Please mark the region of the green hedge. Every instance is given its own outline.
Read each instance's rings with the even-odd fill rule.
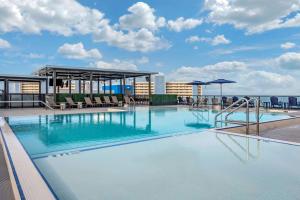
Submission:
[[[84,97],[90,97],[90,95],[88,94],[73,94],[69,95],[68,93],[61,93],[56,95],[56,100],[58,103],[61,102],[66,102],[65,97],[70,97],[72,98],[74,102],[84,102]],[[122,101],[123,99],[123,95],[121,94],[112,94],[112,96],[116,96],[119,101]],[[93,94],[93,97],[97,97],[110,96],[109,94]]]
[[[177,103],[177,95],[165,94],[155,94],[151,95],[150,99],[151,105],[176,105]]]

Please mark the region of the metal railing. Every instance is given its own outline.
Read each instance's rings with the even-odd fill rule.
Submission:
[[[245,98],[242,98],[240,99],[224,109],[219,112],[215,117],[215,127],[217,127],[218,123],[225,123],[225,125],[230,124],[236,124],[241,125],[246,127],[246,134],[249,134],[250,126],[250,124],[255,124],[256,126],[256,131],[257,135],[259,135],[260,127],[259,129],[260,121],[260,103],[258,98],[253,98],[249,99]],[[229,120],[228,117],[234,113],[241,109],[241,108],[245,108],[245,111],[246,117],[245,121],[239,120]],[[256,122],[250,122],[250,110],[249,106],[250,102],[252,102],[254,101],[255,111]],[[217,119],[224,113],[226,113],[224,121],[223,119]]]
[[[227,97],[227,99],[230,98],[237,97],[238,99],[246,97],[253,98],[258,98],[261,104],[261,107],[268,108],[273,108],[274,106],[271,101],[271,97],[274,96],[278,97],[278,102],[282,103],[282,109],[291,109],[296,107],[290,107],[289,102],[289,97],[293,97],[297,98],[298,105],[298,109],[300,109],[300,95],[224,95],[221,97]],[[208,105],[212,105],[213,103],[213,99],[218,99],[218,104],[220,105],[224,105],[224,103],[222,99],[220,99],[220,95],[191,95],[189,96],[177,96],[180,97],[185,101],[185,104],[187,104],[192,101],[195,102],[197,102],[199,98],[206,99],[207,99],[207,103]],[[281,107],[277,107],[275,108],[279,108]]]
[[[28,100],[30,101],[24,100],[26,101],[0,101],[0,103],[37,103],[41,104],[45,106],[45,108],[49,108],[49,109],[54,111],[55,109],[50,106],[46,103],[42,101],[37,100],[39,101],[32,101]]]

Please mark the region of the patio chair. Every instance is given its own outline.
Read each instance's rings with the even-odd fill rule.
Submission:
[[[297,102],[297,98],[295,97],[288,97],[288,108],[290,109],[295,108],[299,108],[300,104]]]
[[[59,105],[55,102],[53,97],[46,97],[46,102],[50,107],[55,108],[60,108],[60,105]]]
[[[249,104],[249,107],[254,107],[255,105],[254,106],[254,101],[249,101],[251,99],[249,96],[244,96],[244,98],[248,100],[249,102],[248,106]]]
[[[185,103],[182,97],[180,95],[178,98],[178,104],[183,105]]]
[[[212,105],[219,105],[219,99],[214,97],[210,100],[212,101]]]
[[[188,105],[192,105],[194,101],[193,98],[189,97],[186,97],[186,104]]]
[[[115,106],[119,106],[119,102],[116,96],[112,96],[111,99],[112,97],[112,102]]]
[[[133,98],[128,96],[124,96],[124,98],[125,104],[130,105],[135,105],[135,102]]]
[[[109,105],[110,106],[116,105],[114,104],[116,103],[112,103],[110,100],[109,96],[105,96],[103,97],[104,99],[105,104]]]
[[[283,108],[282,102],[280,102],[278,101],[278,97],[274,96],[272,96],[271,98],[270,96],[271,106],[273,108]]]
[[[87,107],[93,107],[96,105],[91,101],[90,97],[84,97],[84,100]]]
[[[103,103],[100,97],[94,97],[95,103],[97,105],[102,106],[107,104]]]
[[[74,107],[78,107],[78,104],[76,103],[74,103],[73,99],[70,97],[65,97],[66,101],[70,108]]]
[[[226,100],[227,101],[223,102],[223,106],[226,107],[227,107],[233,104],[233,98],[229,97],[231,98],[226,98]]]
[[[234,96],[232,97],[233,103],[234,103],[238,101],[240,99],[236,96]]]

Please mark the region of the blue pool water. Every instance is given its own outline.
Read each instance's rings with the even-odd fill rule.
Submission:
[[[210,110],[204,111],[191,111],[187,108],[169,107],[159,107],[155,108],[138,108],[134,111],[124,112],[95,113],[83,114],[61,115],[14,117],[9,117],[7,120],[16,135],[24,146],[28,153],[33,157],[37,157],[46,154],[52,154],[58,151],[62,151],[71,150],[79,148],[88,147],[122,141],[150,137],[158,137],[172,134],[197,132],[211,128],[214,128],[214,118],[217,111]],[[268,114],[264,114],[260,121],[267,121],[288,118],[288,115]],[[231,117],[234,119],[245,119],[245,113],[236,113]],[[251,120],[255,120],[254,114],[250,116]]]
[[[186,199],[193,200],[203,199],[260,200],[270,199],[275,200],[294,200],[300,199],[300,166],[300,146],[283,144],[264,140],[218,133],[207,129],[213,128],[215,112],[211,110],[196,113],[184,108],[168,107],[148,108],[137,108],[136,111],[126,112],[83,114],[47,116],[17,117],[6,118],[9,124],[58,199],[63,200],[78,200],[82,199],[93,200],[103,199],[108,200],[122,199],[139,200],[163,200],[167,199],[178,200]],[[266,121],[284,119],[289,116],[274,114],[264,114],[261,120]],[[244,113],[236,113],[232,119],[244,119]]]

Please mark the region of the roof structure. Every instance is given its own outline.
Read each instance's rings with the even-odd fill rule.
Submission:
[[[28,81],[35,82],[42,81],[47,79],[48,78],[43,76],[29,75],[20,75],[4,74],[0,74],[0,80],[2,81],[6,80],[11,81]]]
[[[81,80],[90,80],[92,74],[92,79],[95,80],[105,81],[108,80],[116,80],[126,78],[130,78],[148,76],[156,74],[159,74],[156,72],[134,71],[122,70],[110,69],[106,69],[82,67],[73,67],[61,66],[47,65],[38,70],[35,74],[41,76],[52,76],[55,71],[57,79],[58,78],[64,79]]]

